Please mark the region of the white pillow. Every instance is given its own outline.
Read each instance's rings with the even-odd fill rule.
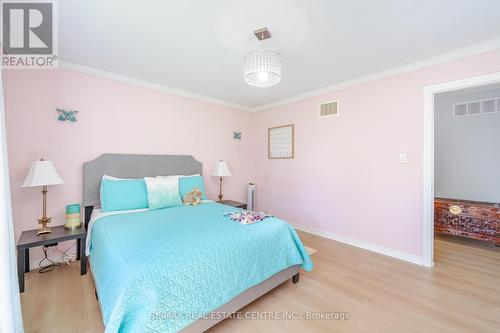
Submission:
[[[115,180],[122,180],[125,178],[119,178],[107,175],[103,175],[102,179]]]
[[[147,190],[149,209],[152,210],[177,206],[182,206],[182,201],[179,194],[179,176],[165,176],[163,177],[146,177],[144,178]]]

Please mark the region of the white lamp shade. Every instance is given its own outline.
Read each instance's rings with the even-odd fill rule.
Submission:
[[[40,186],[61,184],[65,182],[60,176],[57,171],[53,162],[51,161],[33,161],[30,170],[22,186],[25,187],[29,187]]]
[[[222,160],[218,161],[213,171],[212,172],[212,176],[222,177],[231,176],[231,173],[226,162]]]

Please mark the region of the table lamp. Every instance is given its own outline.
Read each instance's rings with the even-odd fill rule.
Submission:
[[[55,185],[65,183],[58,173],[53,162],[42,160],[32,162],[30,170],[22,186],[23,187],[29,187],[42,186],[43,208],[43,216],[37,221],[42,227],[37,231],[37,235],[49,233],[53,231],[46,225],[51,222],[51,218],[46,216],[47,189],[48,185]]]
[[[231,173],[226,162],[222,160],[221,160],[219,161],[218,161],[213,171],[212,172],[212,176],[216,176],[219,177],[219,196],[218,194],[219,201],[221,201],[223,196],[222,193],[222,183],[223,177],[231,176]]]

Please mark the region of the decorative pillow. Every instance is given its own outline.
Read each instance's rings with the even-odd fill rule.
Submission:
[[[101,210],[104,212],[122,210],[128,210],[146,208],[148,207],[148,202],[147,191],[144,179],[120,179],[108,176],[103,176],[100,188],[100,194]]]
[[[183,198],[188,193],[192,191],[197,188],[198,189],[202,192],[202,199],[205,200],[207,199],[203,180],[203,177],[199,175],[195,176],[181,176],[179,179],[179,187],[180,197]]]
[[[183,203],[187,205],[198,205],[200,202],[202,198],[203,193],[198,189],[194,189],[193,191],[187,193],[182,199]]]
[[[167,177],[145,177],[144,179],[146,184],[147,192],[147,197],[149,205],[149,209],[152,210],[171,207],[178,206],[182,205],[182,201],[179,195],[179,176],[169,176]]]

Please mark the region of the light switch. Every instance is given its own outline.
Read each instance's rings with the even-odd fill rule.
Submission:
[[[408,161],[408,154],[407,152],[403,152],[399,154],[399,162],[402,163],[407,163]]]

